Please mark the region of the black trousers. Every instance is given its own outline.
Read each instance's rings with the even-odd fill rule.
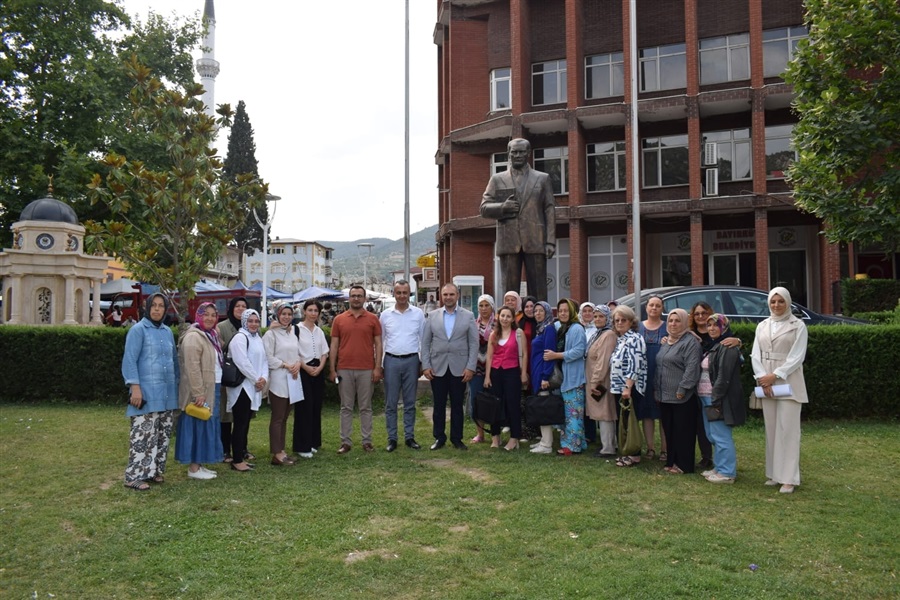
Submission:
[[[244,390],[242,390],[238,399],[232,408],[233,422],[233,427],[231,437],[231,442],[232,456],[235,463],[243,462],[244,457],[247,452],[249,426],[252,414],[250,398]]]
[[[521,372],[519,367],[506,369],[491,368],[491,374],[492,392],[505,403],[506,411],[506,421],[510,428],[511,439],[518,439],[522,437],[521,416]],[[492,423],[490,431],[491,435],[499,435],[502,430],[503,423]]]
[[[520,252],[519,254],[499,255],[503,294],[507,291],[519,291],[520,287],[522,268],[524,264],[526,273],[527,291],[528,295],[534,296],[539,300],[547,301],[547,261],[545,253],[537,254],[528,254]]]
[[[446,442],[447,438],[446,431],[446,410],[448,395],[450,403],[450,439],[452,443],[458,443],[462,441],[464,416],[463,405],[466,384],[462,382],[462,377],[454,376],[448,368],[445,374],[440,376],[435,375],[431,381],[433,397],[433,436],[436,441]]]
[[[322,444],[321,414],[325,390],[325,380],[324,371],[314,378],[301,369],[300,375],[304,396],[304,400],[294,404],[293,445],[293,451],[308,453],[313,448],[320,448]]]
[[[698,402],[696,396],[692,396],[681,404],[660,403],[661,417],[661,423],[665,432],[667,444],[667,466],[677,465],[684,473],[693,473],[695,469],[695,445]]]

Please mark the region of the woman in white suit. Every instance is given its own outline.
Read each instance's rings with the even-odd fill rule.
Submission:
[[[792,314],[790,293],[784,287],[775,287],[769,292],[768,299],[771,316],[758,325],[751,355],[754,377],[766,396],[762,400],[766,434],[766,485],[775,486],[781,484],[780,493],[792,493],[800,481],[799,459],[800,447],[800,418],[802,405],[808,402],[808,398],[803,373],[803,365],[807,348],[808,333],[804,322]],[[774,387],[780,385],[790,385],[790,394],[775,396]]]

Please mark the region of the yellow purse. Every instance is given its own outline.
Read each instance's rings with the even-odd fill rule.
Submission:
[[[202,406],[198,406],[190,402],[186,407],[184,412],[193,417],[205,421],[209,420],[211,417],[211,410],[207,403]]]

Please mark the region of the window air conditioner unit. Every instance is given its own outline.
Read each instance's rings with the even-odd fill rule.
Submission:
[[[706,196],[716,196],[719,194],[718,187],[718,169],[716,168],[706,169],[705,177],[706,175]]]
[[[717,165],[718,160],[717,155],[717,144],[714,142],[708,142],[704,144],[704,159],[703,166],[713,166]]]

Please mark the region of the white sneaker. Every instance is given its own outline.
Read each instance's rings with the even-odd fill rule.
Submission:
[[[298,453],[298,456],[305,459],[309,459],[313,458],[313,453],[312,451],[310,452],[302,452]]]
[[[212,475],[212,479],[213,478],[217,477],[217,473],[214,471],[208,469],[201,465],[199,469],[199,470]]]
[[[780,494],[790,494],[794,492],[795,486],[790,484],[783,484],[779,490]]]
[[[531,453],[542,454],[552,454],[552,447],[542,446],[544,445],[539,445],[530,450]]]
[[[530,447],[532,449],[539,447],[541,444],[540,440],[531,444]]]
[[[316,448],[311,448],[312,453],[318,453],[318,449]]]
[[[700,474],[705,478],[709,478],[712,475],[717,473],[714,468],[709,470],[704,471]]]
[[[194,472],[188,470],[188,478],[204,480],[212,479],[217,475],[211,474],[205,471],[201,468]]]
[[[731,477],[727,477],[717,473],[714,473],[707,477],[708,482],[714,483],[733,484],[735,479]]]
[[[778,482],[772,479],[768,479],[765,483],[764,485],[769,486],[778,486],[779,484]]]

